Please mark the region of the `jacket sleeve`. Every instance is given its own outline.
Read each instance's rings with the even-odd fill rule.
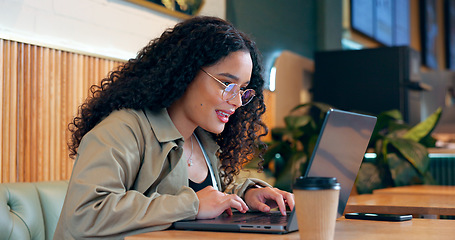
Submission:
[[[244,198],[244,193],[245,195],[246,190],[255,185],[258,185],[262,187],[272,187],[271,185],[264,181],[259,179],[253,178],[248,178],[243,184],[239,185],[235,190],[236,194],[242,198]]]
[[[249,188],[255,185],[258,185],[262,187],[272,187],[271,185],[264,181],[260,179],[254,178],[247,178],[242,181],[240,179],[226,188],[225,191],[226,192],[232,193],[237,195],[243,199],[246,191]]]
[[[122,238],[127,235],[150,231],[167,229],[173,222],[184,219],[194,219],[198,211],[199,201],[194,191],[188,187],[184,186],[174,195],[166,194],[160,194],[156,192],[147,195],[134,189],[136,177],[142,165],[145,141],[139,124],[108,120],[101,123],[90,132],[86,134],[79,148],[79,153],[74,167],[67,194],[57,229],[55,239],[70,239],[105,238],[109,239]]]

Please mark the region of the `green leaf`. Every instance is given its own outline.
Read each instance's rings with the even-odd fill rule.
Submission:
[[[410,163],[395,153],[391,153],[387,156],[390,172],[395,186],[400,186],[416,184],[423,184],[422,175],[418,174],[418,173],[414,167],[410,166]]]
[[[387,134],[391,131],[402,128],[401,125],[403,125],[402,122],[403,118],[400,111],[398,110],[389,110],[391,111],[387,111],[380,113],[377,117],[377,121],[373,132],[370,140],[369,147],[374,147],[374,143],[380,140]]]
[[[287,132],[287,129],[283,127],[276,127],[271,130],[271,132],[272,140],[277,141],[281,141],[283,137]]]
[[[390,122],[388,127],[388,131],[390,132],[401,131],[406,131],[410,129],[410,128],[406,123],[402,122]]]
[[[404,138],[412,140],[416,142],[418,142],[424,137],[431,133],[434,129],[441,116],[442,110],[441,108],[438,108],[435,112],[426,119],[415,126],[408,131],[403,137]]]
[[[375,131],[373,132],[377,132],[389,127],[392,123],[398,123],[402,121],[404,119],[403,118],[400,111],[395,109],[395,110],[386,111],[381,113],[377,116],[377,121],[375,127]]]
[[[284,119],[286,126],[291,128],[294,129],[303,126],[307,125],[311,120],[311,117],[307,115],[303,115],[305,116],[286,116]]]
[[[419,174],[424,175],[428,168],[430,159],[429,158],[427,149],[422,145],[412,140],[400,138],[388,138],[389,143],[394,146],[406,159],[419,173]]]
[[[376,189],[387,187],[383,185],[383,180],[380,174],[380,172],[378,168],[375,164],[366,162],[363,162],[361,166],[358,174],[356,180],[356,186],[358,194],[372,193],[373,190]]]
[[[424,176],[423,180],[423,184],[430,185],[438,185],[437,181],[434,179],[430,171],[428,171]]]
[[[436,146],[436,144],[437,140],[430,135],[432,134],[430,134],[426,136],[419,141],[419,143],[426,147],[427,148],[435,148]]]
[[[383,118],[387,118],[397,120],[403,120],[403,119],[402,115],[400,111],[396,109],[392,109],[394,110],[385,111],[381,113],[378,117],[379,119],[379,117]]]

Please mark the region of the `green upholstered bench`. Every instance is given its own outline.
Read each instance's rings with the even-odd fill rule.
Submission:
[[[7,239],[14,239],[51,240],[54,234],[68,186],[68,181],[50,181],[48,182],[16,183],[4,183],[0,184],[0,240]]]

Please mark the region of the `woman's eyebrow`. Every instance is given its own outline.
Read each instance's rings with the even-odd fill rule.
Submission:
[[[222,73],[218,74],[229,78],[230,78],[234,80],[237,80],[238,82],[239,78],[239,77],[236,76],[229,73]]]
[[[229,73],[221,73],[218,75],[221,75],[229,78],[234,80],[238,82],[240,81],[240,78],[236,76]],[[246,82],[242,84],[242,86],[244,85],[246,86],[251,82],[249,81]]]

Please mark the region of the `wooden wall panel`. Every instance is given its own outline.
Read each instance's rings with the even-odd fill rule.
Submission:
[[[73,160],[68,157],[67,141],[69,137],[67,129],[68,124],[77,113],[78,106],[87,98],[90,86],[99,83],[111,70],[123,62],[90,56],[22,43],[0,39],[0,165],[0,182],[25,182],[69,179],[72,170]]]

